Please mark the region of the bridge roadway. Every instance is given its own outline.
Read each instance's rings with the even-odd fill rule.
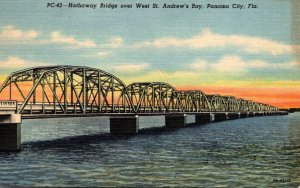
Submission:
[[[224,121],[237,119],[244,118],[262,116],[273,116],[286,115],[289,113],[286,111],[276,111],[244,112],[202,112],[198,113],[194,112],[165,113],[126,113],[128,114],[120,113],[104,113],[82,114],[15,114],[15,110],[13,111],[7,109],[4,111],[0,111],[0,151],[21,151],[21,125],[22,119],[35,119],[58,118],[84,117],[88,118],[89,117],[104,116],[109,117],[110,121],[110,132],[113,134],[137,134],[139,130],[139,118],[143,116],[151,116],[151,118],[156,118],[159,116],[163,116],[165,120],[165,127],[169,128],[184,127],[195,124],[195,125],[199,125],[214,122]]]
[[[260,112],[199,112],[192,112],[162,113],[111,113],[101,113],[81,114],[22,114],[21,117],[23,119],[41,119],[56,118],[60,118],[81,117],[99,117],[103,116],[108,117],[124,117],[145,116],[174,116],[179,115],[177,116],[184,115],[195,115],[193,116],[201,115],[205,116],[206,115],[214,115],[223,114],[227,116],[227,120],[228,120],[232,119],[230,117],[235,115],[240,118],[233,118],[236,119],[249,117],[266,116],[271,116],[288,115],[288,111],[275,111],[277,112],[272,111],[268,112],[264,111]]]
[[[54,118],[105,116],[110,117],[110,129],[111,133],[122,134],[134,134],[138,133],[139,125],[139,117],[144,116],[151,116],[154,118],[158,116],[165,116],[165,127],[183,127],[189,124],[199,124],[249,117],[268,115],[284,115],[288,113],[284,111],[279,111],[278,107],[263,103],[230,96],[222,96],[217,94],[209,95],[199,90],[178,90],[173,86],[167,83],[161,82],[135,82],[127,85],[120,79],[110,73],[97,69],[84,66],[48,66],[44,67],[34,67],[14,72],[9,75],[0,88],[0,151],[17,150],[21,150],[21,119]]]

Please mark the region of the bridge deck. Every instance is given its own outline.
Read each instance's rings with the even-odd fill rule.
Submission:
[[[109,117],[126,116],[137,116],[135,115],[142,116],[157,116],[176,115],[184,114],[189,115],[209,114],[244,114],[253,113],[260,114],[265,113],[265,114],[269,113],[269,115],[284,115],[288,113],[285,111],[278,111],[276,112],[182,112],[162,113],[96,113],[76,114],[22,114],[22,119],[38,119],[55,118],[59,118],[78,117],[98,117],[105,116]]]

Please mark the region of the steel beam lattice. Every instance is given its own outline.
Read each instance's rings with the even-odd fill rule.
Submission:
[[[102,113],[158,113],[181,112],[239,112],[272,111],[278,111],[277,107],[232,96],[208,95],[199,90],[185,91],[179,91],[170,84],[162,82],[136,82],[127,86],[118,78],[112,74],[101,70],[83,66],[48,66],[46,67],[37,67],[21,70],[10,74],[0,88],[0,99],[3,100],[17,101],[17,113],[24,114],[79,114]]]

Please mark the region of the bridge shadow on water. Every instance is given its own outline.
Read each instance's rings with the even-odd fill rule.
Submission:
[[[170,128],[165,127],[161,127],[145,128],[139,130],[139,133],[135,134],[119,134],[103,133],[87,135],[82,135],[67,137],[59,138],[51,140],[46,140],[27,142],[22,143],[22,151],[26,151],[47,150],[58,149],[66,151],[75,150],[85,148],[83,149],[87,151],[91,149],[93,144],[97,144],[101,143],[106,144],[110,144],[116,142],[123,142],[137,136],[146,136],[148,137],[160,135],[171,134],[176,131],[180,131],[182,128],[186,129],[187,128],[198,128],[209,124],[203,124],[201,125],[190,125],[186,127]]]
[[[88,151],[89,150],[91,145],[99,143],[109,144],[111,143],[123,141],[123,142],[132,138],[136,136],[146,135],[150,136],[153,135],[169,134],[179,129],[180,128],[178,128],[154,127],[156,128],[148,128],[140,129],[138,134],[117,134],[105,133],[86,135],[82,135],[76,136],[66,137],[50,140],[46,140],[27,142],[22,143],[22,151],[31,150],[31,151],[38,150],[49,150],[53,149],[58,148],[62,150],[75,150],[84,148],[84,149]]]

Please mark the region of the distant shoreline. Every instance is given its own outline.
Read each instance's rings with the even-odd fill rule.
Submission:
[[[291,108],[287,110],[292,113],[295,112],[300,112],[300,108]]]

